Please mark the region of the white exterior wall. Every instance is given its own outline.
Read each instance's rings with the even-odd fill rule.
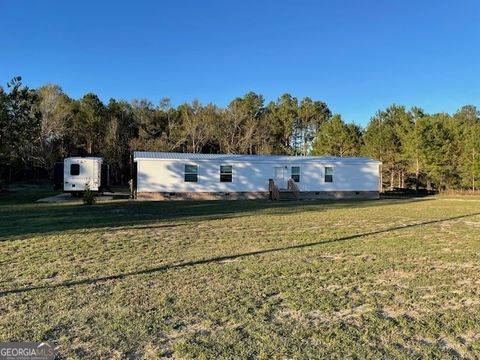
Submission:
[[[193,160],[151,159],[137,159],[137,192],[144,192],[249,192],[268,191],[268,180],[274,177],[275,167],[287,167],[285,171],[286,175],[285,180],[291,177],[291,166],[300,166],[300,181],[297,185],[301,191],[379,191],[379,164],[349,164],[322,162],[303,162],[299,163],[289,162],[244,162],[232,161],[224,162],[217,160]],[[198,165],[198,182],[184,182],[184,169],[184,165]],[[225,182],[220,182],[220,165],[233,165],[233,179],[231,183]],[[324,183],[324,166],[330,166],[334,168],[334,178],[332,183]]]
[[[64,161],[64,191],[84,191],[87,183],[91,191],[98,191],[101,184],[101,170],[102,158],[66,158]],[[75,176],[70,174],[71,164],[80,164],[80,174]]]

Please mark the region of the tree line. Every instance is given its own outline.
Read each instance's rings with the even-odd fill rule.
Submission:
[[[441,113],[428,114],[420,108],[393,105],[376,113],[364,129],[355,123],[346,123],[339,114],[334,114],[324,102],[307,97],[299,99],[289,94],[267,103],[262,95],[252,92],[234,99],[224,108],[211,103],[203,104],[196,100],[174,107],[167,97],[154,104],[146,99],[129,101],[110,99],[106,105],[92,92],[79,99],[72,99],[57,85],[46,85],[33,90],[23,84],[20,77],[14,77],[5,88],[0,87],[0,182],[45,178],[51,177],[54,163],[65,157],[95,155],[104,157],[111,167],[111,178],[116,183],[126,183],[130,176],[131,153],[135,150],[205,153],[308,155],[353,156],[367,156],[382,161],[382,188],[387,189],[401,188],[456,189],[477,189],[480,181],[480,113],[473,105],[464,106],[454,114]]]

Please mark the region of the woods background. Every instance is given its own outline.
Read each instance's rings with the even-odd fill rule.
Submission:
[[[232,100],[226,108],[194,101],[174,107],[166,97],[156,104],[146,100],[125,101],[112,99],[106,105],[92,92],[77,100],[71,99],[58,85],[47,85],[34,90],[22,85],[21,77],[16,77],[0,90],[0,189],[7,183],[18,181],[37,181],[51,178],[54,163],[68,156],[98,155],[104,157],[111,167],[112,183],[124,184],[129,180],[131,155],[132,150],[191,152],[200,153],[317,155],[348,156],[367,156],[382,161],[382,184],[385,189],[401,188],[446,190],[457,189],[476,191],[480,183],[480,114],[474,105],[466,105],[453,114],[442,113],[428,114],[419,107],[407,109],[403,106],[393,105],[376,113],[365,128],[343,121],[341,115],[332,113],[327,104],[308,98],[299,99],[289,94],[284,94],[277,100],[266,104],[262,95],[251,92]]]

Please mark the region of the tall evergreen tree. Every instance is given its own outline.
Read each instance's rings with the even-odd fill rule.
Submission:
[[[424,168],[424,161],[422,143],[422,128],[423,130],[422,119],[426,116],[422,109],[414,107],[410,112],[410,116],[404,118],[399,127],[399,134],[401,141],[401,153],[403,162],[406,166],[407,175],[409,173],[414,174],[415,186],[416,191],[418,192],[421,184],[421,180],[420,178]]]
[[[313,155],[327,155],[344,157],[345,156],[355,156],[359,154],[362,140],[362,133],[360,128],[354,124],[345,124],[340,115],[336,114],[330,119],[323,123],[318,130],[312,152]]]
[[[458,176],[457,165],[454,160],[456,148],[454,142],[454,136],[449,129],[447,124],[449,115],[445,114],[436,114],[424,118],[421,124],[423,125],[422,134],[422,148],[425,164],[425,169],[427,176],[427,182],[429,189],[434,185],[437,189],[441,190],[453,187],[458,182]]]
[[[131,140],[137,137],[139,132],[138,125],[134,118],[132,106],[126,101],[117,101],[110,99],[107,109],[107,124],[101,153],[105,158],[110,166],[111,172],[111,177],[112,181],[126,183],[129,172],[129,166],[131,152],[130,145]]]
[[[392,190],[394,186],[394,177],[400,153],[400,142],[399,137],[396,131],[396,124],[395,117],[391,115],[396,111],[394,106],[384,111],[380,111],[372,118],[367,127],[365,132],[363,153],[381,161],[383,165],[382,166],[381,178],[382,190],[384,186],[384,173],[386,172],[390,174],[390,180],[389,185]]]
[[[9,93],[0,88],[0,162],[9,165],[10,171],[12,165],[17,164],[25,169],[34,167],[33,161],[36,159],[40,127],[40,113],[35,109],[35,105],[38,99],[36,92],[23,85],[20,77],[14,77],[7,85]]]
[[[283,154],[288,154],[292,153],[292,138],[294,125],[297,121],[298,115],[298,99],[289,94],[283,94],[278,100],[277,102],[271,102],[266,109],[272,136],[272,148],[274,153]]]
[[[79,101],[75,112],[74,121],[74,136],[76,139],[77,146],[88,154],[92,154],[95,152],[99,152],[102,141],[105,134],[106,116],[107,113],[104,105],[96,95],[92,93],[88,93]]]
[[[480,179],[480,112],[473,106],[465,106],[457,112],[454,117],[458,123],[459,128],[458,133],[460,145],[460,169],[462,180],[462,186],[470,188],[474,191],[478,188]]]
[[[296,121],[294,124],[294,135],[293,139],[295,154],[300,155],[307,155],[312,149],[317,131],[324,123],[330,119],[332,115],[330,110],[326,104],[320,101],[314,101],[308,97],[304,97],[300,102],[298,110],[298,116]]]

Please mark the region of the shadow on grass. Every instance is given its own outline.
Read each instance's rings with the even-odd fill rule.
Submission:
[[[240,201],[189,201],[153,202],[129,201],[110,203],[100,203],[94,206],[86,206],[78,204],[26,204],[14,206],[4,206],[0,204],[0,242],[8,240],[17,240],[33,235],[58,233],[78,230],[83,233],[100,229],[116,229],[134,226],[141,228],[156,222],[171,221],[187,222],[191,221],[224,219],[258,215],[258,213],[280,215],[313,211],[318,212],[345,207],[352,208],[364,208],[395,205],[415,201],[424,201],[417,199],[396,199],[394,200],[350,200],[274,202],[266,200]]]
[[[33,286],[0,291],[0,296],[22,293],[38,290],[64,288],[82,285],[89,285],[111,280],[120,280],[129,277],[163,272],[168,270],[218,262],[278,252],[305,248],[339,242],[347,241],[369,236],[387,233],[393,231],[433,224],[480,215],[480,212],[452,217],[416,223],[368,232],[341,237],[339,238],[302,244],[261,250],[236,254],[220,256],[204,259],[195,260],[174,264],[168,264],[156,267],[136,271],[117,274],[100,277],[66,281],[58,284]]]

